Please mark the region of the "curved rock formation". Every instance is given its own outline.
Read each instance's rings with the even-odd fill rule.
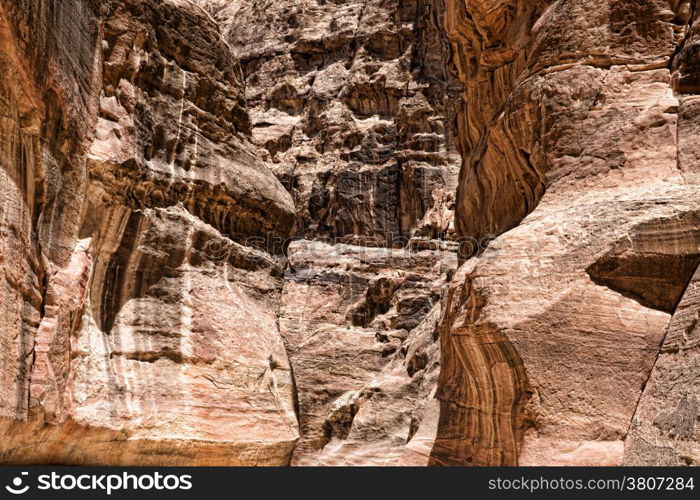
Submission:
[[[685,96],[677,94],[691,89],[682,68],[693,34],[690,2],[589,2],[582,0],[547,2],[510,1],[449,2],[445,22],[458,57],[456,66],[465,85],[466,116],[461,117],[459,133],[464,157],[459,189],[456,227],[462,234],[477,237],[502,233],[483,254],[465,263],[452,282],[440,331],[443,346],[440,384],[441,416],[432,462],[436,464],[529,464],[620,465],[630,424],[664,338],[670,318],[700,258],[697,187],[689,180],[693,155],[688,134],[692,129]],[[574,24],[581,29],[563,30]]]
[[[700,121],[699,2],[692,0],[302,0],[257,1],[235,0],[0,0],[0,460],[1,464],[184,465],[690,465],[699,463],[697,334],[700,249]]]
[[[288,464],[298,433],[291,368],[277,327],[276,310],[283,274],[282,247],[269,244],[288,235],[294,218],[293,200],[259,158],[249,139],[250,123],[241,93],[240,68],[213,21],[190,1],[123,1],[99,7],[91,2],[2,4],[3,52],[8,72],[18,76],[16,88],[6,83],[7,134],[14,138],[2,167],[10,193],[2,198],[8,228],[26,240],[2,239],[24,268],[5,259],[4,329],[3,412],[3,444],[0,456],[4,463],[136,464]],[[58,80],[45,82],[47,66],[54,69]],[[45,33],[45,39],[30,36],[32,32]]]

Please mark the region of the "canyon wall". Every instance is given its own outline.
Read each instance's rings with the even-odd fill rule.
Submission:
[[[406,448],[423,421],[423,408],[434,395],[439,353],[433,334],[438,305],[447,277],[457,266],[453,208],[461,162],[454,123],[461,104],[462,85],[450,71],[450,46],[441,27],[443,11],[432,3],[376,0],[267,2],[199,0],[221,26],[224,36],[241,61],[252,124],[252,137],[268,167],[292,194],[297,212],[288,265],[279,313],[280,327],[293,366],[299,404],[300,437],[291,463],[302,465],[397,464],[410,454]],[[429,446],[423,446],[421,460],[427,464]]]
[[[282,0],[134,0],[0,1],[0,167],[0,319],[0,462],[7,464],[266,465],[688,465],[699,462],[698,268],[700,257],[699,153],[698,4],[695,0]]]
[[[253,137],[269,167],[293,195],[297,209],[296,234],[309,239],[331,238],[346,243],[384,244],[411,237],[442,238],[453,233],[451,214],[460,164],[454,125],[461,85],[448,70],[450,55],[448,43],[440,26],[442,13],[429,1],[367,0],[328,2],[314,0],[250,2],[246,1],[199,0],[220,24],[225,37],[241,61],[246,84],[246,96],[253,127]]]
[[[570,0],[534,2],[496,1],[447,2],[446,24],[460,78],[465,84],[465,112],[458,124],[463,161],[457,197],[456,231],[465,236],[498,235],[486,251],[462,265],[450,286],[439,331],[442,347],[442,369],[439,382],[440,422],[430,461],[435,464],[521,465],[615,465],[623,462],[672,465],[698,462],[695,401],[699,390],[692,364],[692,332],[680,334],[681,324],[697,313],[688,283],[700,262],[698,197],[695,170],[694,62],[695,2],[659,1],[634,2]],[[660,389],[668,401],[655,407]],[[681,354],[665,354],[675,345]]]
[[[287,464],[298,434],[291,369],[277,324],[276,310],[284,273],[282,249],[265,244],[267,238],[288,236],[295,218],[292,198],[260,159],[250,139],[250,123],[243,98],[240,67],[208,14],[190,2],[128,0],[106,4],[76,0],[68,2],[5,2],[1,3],[3,66],[10,78],[3,79],[3,277],[2,462],[9,463],[127,464]]]

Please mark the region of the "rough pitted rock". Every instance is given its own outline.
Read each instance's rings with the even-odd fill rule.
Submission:
[[[0,0],[0,462],[6,464],[177,465],[697,465],[699,459],[697,334],[700,249],[700,20],[697,0],[146,0]]]
[[[453,235],[452,212],[460,159],[456,149],[454,123],[456,101],[461,87],[448,70],[450,53],[444,34],[439,28],[441,12],[429,1],[352,0],[347,2],[299,1],[199,0],[221,24],[225,36],[240,58],[246,81],[246,95],[253,124],[253,138],[269,165],[295,198],[298,222],[296,232],[308,239],[323,237],[341,238],[343,242],[384,242],[413,236],[438,237]]]
[[[13,139],[5,156],[22,163],[3,162],[7,193],[2,207],[9,212],[7,229],[27,239],[2,238],[15,267],[4,275],[4,324],[3,445],[0,456],[4,463],[139,464],[288,464],[298,433],[291,369],[277,325],[276,311],[284,272],[282,248],[266,244],[266,239],[287,237],[294,219],[293,200],[260,159],[250,140],[250,122],[244,105],[239,65],[208,14],[189,1],[123,1],[102,5],[69,1],[56,11],[46,3],[2,4],[3,62],[18,84],[5,83],[6,134]],[[55,69],[57,81],[44,81],[47,67]]]
[[[381,454],[374,456],[373,443],[364,441],[352,445],[347,442],[354,439],[355,414],[374,390],[365,388],[375,378],[391,371],[397,357],[403,359],[417,334],[408,332],[419,330],[438,302],[447,274],[456,267],[456,253],[447,249],[418,250],[364,247],[302,241],[292,243],[289,250],[289,267],[286,273],[280,311],[280,330],[285,340],[293,367],[299,402],[300,439],[295,449],[293,463],[303,465],[331,462],[340,463],[363,463],[353,458],[356,453],[365,454],[367,461],[390,461],[392,457]],[[418,391],[423,375],[411,377],[423,367],[403,368],[405,381],[396,376],[396,381],[414,386],[404,392]],[[408,440],[414,396],[405,395],[410,400],[403,406],[406,429],[397,435],[399,440]],[[391,434],[384,416],[371,414],[370,433]],[[327,458],[328,451],[342,445],[347,447]]]

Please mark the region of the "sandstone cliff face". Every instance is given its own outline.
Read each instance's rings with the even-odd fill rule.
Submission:
[[[697,465],[700,454],[697,424],[698,414],[698,345],[697,341],[698,295],[698,281],[700,277],[696,271],[671,320],[659,354],[632,421],[624,457],[624,465]]]
[[[5,419],[1,460],[12,463],[287,464],[298,434],[291,369],[275,318],[283,273],[282,249],[265,244],[266,238],[288,236],[294,216],[291,197],[261,161],[249,140],[250,124],[243,102],[240,69],[213,21],[199,8],[186,1],[126,1],[99,6],[90,2],[2,4],[4,64],[15,79],[3,80],[7,149],[3,163],[5,230],[3,317],[3,411]]]
[[[266,163],[294,197],[297,214],[294,235],[305,240],[291,245],[280,309],[280,327],[292,362],[298,394],[301,437],[294,451],[293,464],[396,464],[403,460],[404,449],[424,419],[422,408],[434,395],[434,379],[439,368],[439,350],[433,336],[436,306],[448,275],[456,265],[453,219],[454,197],[460,163],[454,125],[462,84],[449,72],[450,50],[441,26],[443,11],[431,2],[378,1],[320,2],[264,2],[199,0],[220,24],[224,35],[242,62],[254,141]]]
[[[441,13],[428,1],[353,0],[345,2],[326,2],[314,0],[272,2],[199,0],[221,24],[224,34],[241,61],[246,80],[246,95],[253,125],[253,137],[270,167],[294,196],[297,209],[296,233],[310,239],[329,237],[348,242],[383,243],[412,236],[439,237],[453,233],[451,213],[460,161],[456,149],[454,123],[456,99],[461,86],[448,70],[450,53],[443,33],[439,28]]]
[[[2,291],[0,297],[2,308],[2,396],[0,401],[4,427],[27,417],[34,344],[38,328],[43,319],[47,297],[47,280],[52,276],[57,287],[65,286],[73,296],[64,298],[69,307],[82,302],[82,295],[76,283],[86,282],[80,275],[80,258],[71,258],[80,224],[81,206],[87,178],[83,161],[97,109],[98,65],[95,54],[100,40],[96,22],[97,3],[61,5],[55,9],[28,2],[3,2],[0,13],[3,79],[0,83],[2,90],[2,262]],[[54,323],[64,331],[72,325],[70,313],[60,318],[54,313]],[[65,267],[76,269],[78,275],[73,279],[66,273],[54,276],[56,271]]]
[[[429,369],[435,370],[439,361],[437,356],[428,357],[428,349],[437,349],[432,338],[425,342],[415,337],[433,334],[423,324],[433,321],[447,273],[456,267],[456,254],[450,251],[373,248],[344,245],[333,246],[317,242],[294,242],[290,248],[289,265],[284,285],[280,311],[280,329],[287,345],[294,372],[299,399],[300,439],[295,449],[293,463],[303,465],[395,464],[400,458],[404,447],[422,420],[420,408],[428,398],[429,388],[418,398]],[[419,352],[407,352],[417,342],[427,343]],[[392,382],[382,388],[382,379],[392,376]],[[390,401],[400,408],[392,410],[386,408]],[[365,413],[368,421],[362,422]]]
[[[351,0],[347,1],[135,0],[49,2],[0,0],[0,176],[0,434],[0,462],[16,464],[499,465],[697,464],[700,460],[698,421],[697,297],[700,254],[698,46],[700,7],[695,0]]]
[[[451,284],[441,325],[442,361],[438,398],[441,402],[440,425],[430,460],[437,464],[620,464],[625,456],[628,463],[696,463],[692,429],[669,437],[671,423],[651,424],[672,410],[675,418],[689,423],[698,386],[693,377],[669,380],[668,370],[684,370],[693,358],[658,356],[665,338],[677,338],[680,318],[668,324],[698,264],[698,191],[693,178],[692,114],[693,70],[687,59],[692,48],[696,7],[689,2],[592,2],[575,0],[552,2],[447,2],[446,26],[455,50],[458,71],[465,84],[466,115],[460,119],[459,135],[464,158],[457,198],[457,230],[467,236],[504,233],[480,256],[464,264]],[[672,405],[650,409],[659,384],[664,385]],[[654,425],[660,426],[659,434],[649,434]]]

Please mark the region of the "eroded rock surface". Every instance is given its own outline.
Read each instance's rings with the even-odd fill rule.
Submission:
[[[360,388],[345,393],[333,402],[325,418],[324,426],[330,440],[314,458],[315,463],[326,465],[364,465],[385,466],[408,465],[416,466],[428,464],[436,435],[439,415],[439,405],[435,397],[440,366],[440,344],[435,334],[437,323],[441,314],[441,305],[439,301],[417,327],[409,332],[406,339],[388,363],[366,384]]]
[[[700,261],[700,96],[698,50],[700,5],[694,0],[351,0],[347,1],[153,0],[0,1],[0,462],[8,464],[269,465],[690,465],[698,463],[698,265]]]
[[[199,0],[221,24],[226,38],[240,58],[246,81],[246,95],[253,125],[253,136],[268,164],[294,196],[297,209],[297,233],[309,239],[324,237],[339,238],[344,242],[383,244],[394,239],[419,236],[435,238],[453,234],[452,215],[457,176],[460,162],[455,141],[454,120],[460,85],[448,70],[451,56],[443,33],[439,28],[441,13],[430,1],[364,0],[329,2],[314,0],[272,2]]]
[[[699,281],[700,275],[696,272],[688,286],[671,320],[658,358],[651,373],[633,419],[626,444],[624,462],[628,465],[665,465],[669,466],[696,465],[700,462],[700,436],[697,424],[698,420],[699,383],[698,354]]]
[[[188,1],[123,1],[102,5],[72,2],[57,14],[49,4],[3,6],[3,52],[18,81],[17,89],[8,88],[9,133],[18,138],[9,157],[22,164],[2,163],[17,204],[2,204],[12,217],[24,218],[7,227],[28,238],[19,245],[10,237],[2,240],[17,247],[17,262],[27,261],[26,274],[16,281],[6,274],[5,286],[15,290],[7,299],[5,367],[5,417],[1,459],[7,463],[137,464],[288,464],[298,433],[291,368],[277,325],[276,311],[284,272],[283,250],[267,242],[288,236],[294,219],[292,198],[260,159],[250,139],[250,122],[243,102],[240,67],[215,24],[202,9]],[[21,69],[46,77],[45,65],[55,65],[58,76],[74,75],[77,83],[47,82],[21,74]],[[20,94],[23,85],[53,98],[48,104]],[[29,38],[34,21],[50,48],[36,45],[44,40]],[[21,18],[35,9],[46,17]]]
[[[505,232],[480,256],[464,264],[451,284],[440,329],[442,364],[438,395],[441,402],[440,423],[431,459],[434,464],[526,465],[620,465],[632,418],[655,363],[673,312],[700,258],[698,189],[691,181],[694,150],[687,135],[694,127],[685,92],[693,89],[684,67],[692,38],[691,19],[696,9],[687,2],[594,2],[571,0],[552,2],[487,1],[447,2],[446,24],[458,58],[457,66],[465,87],[466,115],[459,121],[464,163],[460,176],[456,226],[460,233],[474,237]],[[675,401],[695,391],[686,389],[673,396]]]
[[[292,243],[280,309],[280,327],[290,353],[298,394],[301,437],[294,454],[294,464],[396,464],[422,419],[422,407],[433,398],[434,387],[423,390],[424,353],[405,358],[425,314],[436,306],[448,274],[455,267],[456,245],[443,242],[454,238],[453,211],[460,157],[456,148],[455,119],[462,85],[449,70],[451,53],[442,28],[442,6],[427,1],[267,2],[199,0],[221,26],[225,36],[242,62],[254,140],[267,164],[294,196],[297,213],[294,233],[307,241]],[[437,375],[439,346],[431,339],[431,377]],[[435,328],[421,326],[422,337],[432,337]],[[390,399],[395,409],[383,408]]]
[[[0,404],[3,427],[27,418],[35,339],[44,315],[49,316],[65,336],[73,322],[69,311],[62,310],[62,300],[72,308],[82,303],[81,285],[85,284],[84,277],[71,277],[72,271],[56,274],[59,269],[68,267],[80,274],[80,258],[72,258],[80,224],[83,195],[87,182],[84,157],[96,117],[99,65],[95,56],[99,43],[97,2],[73,2],[52,8],[40,2],[23,1],[0,3],[0,61],[3,77],[0,81],[2,115],[0,129],[2,136],[0,230],[2,246],[0,292],[2,352],[0,356],[2,378]],[[67,287],[72,297],[48,292],[49,283],[58,288]]]
[[[301,465],[317,464],[390,463],[415,430],[421,418],[412,419],[412,412],[426,402],[418,397],[428,363],[427,345],[417,354],[413,352],[416,342],[434,344],[414,337],[431,336],[434,329],[422,325],[437,315],[432,310],[436,307],[448,273],[456,267],[456,253],[447,249],[422,250],[378,248],[300,241],[290,245],[289,261],[280,308],[280,329],[288,348],[299,396],[299,413],[301,436],[294,453],[294,463]],[[396,398],[400,407],[391,418],[377,412],[392,413],[381,401]],[[371,433],[392,442],[395,450],[368,437]],[[395,381],[382,390],[379,386],[384,377],[392,377]],[[364,413],[371,415],[369,422],[359,429]],[[436,368],[439,357],[432,355],[430,368]],[[400,420],[403,429],[396,431],[393,420]],[[367,434],[368,439],[356,439],[357,432]],[[369,410],[365,401],[370,399],[373,407]],[[432,397],[426,389],[423,398]],[[393,396],[392,391],[406,393]]]

